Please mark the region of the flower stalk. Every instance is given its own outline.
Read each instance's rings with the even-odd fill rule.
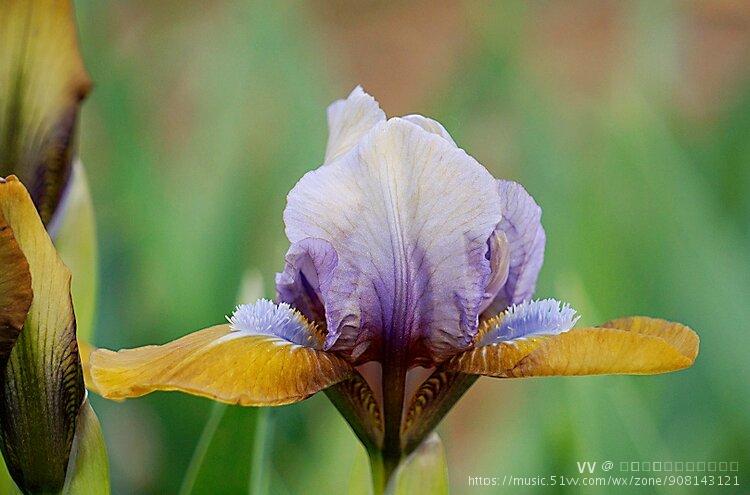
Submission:
[[[373,495],[379,495],[384,494],[388,483],[396,466],[391,463],[387,464],[384,459],[383,451],[375,449],[368,449],[367,453],[370,463],[371,475],[372,481]]]

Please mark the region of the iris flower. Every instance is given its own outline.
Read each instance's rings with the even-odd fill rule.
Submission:
[[[372,457],[376,485],[383,486],[402,458],[418,447],[478,375],[506,378],[558,375],[629,374],[661,373],[690,367],[696,357],[699,337],[684,325],[640,316],[614,320],[599,327],[573,328],[579,316],[567,305],[551,299],[531,301],[545,252],[545,233],[540,222],[541,209],[520,184],[496,178],[455,143],[440,122],[418,115],[387,119],[375,100],[358,87],[346,98],[328,107],[329,137],[323,165],[303,176],[289,194],[283,220],[290,244],[283,271],[276,276],[277,299],[238,306],[226,323],[195,332],[167,344],[118,351],[98,350],[91,357],[93,381],[103,396],[114,399],[137,397],[156,391],[181,391],[227,403],[249,406],[275,406],[300,401],[323,390],[347,420]]]

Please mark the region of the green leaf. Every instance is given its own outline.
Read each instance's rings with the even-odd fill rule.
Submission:
[[[355,455],[349,482],[348,491],[349,495],[372,495],[372,489],[371,472],[366,450],[359,444]]]
[[[269,411],[258,408],[247,408],[214,403],[207,421],[180,489],[180,495],[201,494],[214,494],[218,485],[227,493],[246,493],[261,494],[266,476],[263,472],[267,468],[262,461],[266,444],[265,417]]]
[[[81,407],[76,424],[76,430],[67,471],[65,486],[62,493],[66,495],[106,494],[110,493],[109,468],[106,447],[97,416],[86,399]]]
[[[392,475],[386,489],[386,495],[408,495],[416,493],[428,493],[434,495],[447,495],[449,490],[447,460],[444,447],[437,433],[432,433],[414,451],[401,462]]]
[[[202,432],[180,489],[180,495],[201,494],[212,494],[216,492],[216,487],[221,486],[223,491],[229,493],[246,493],[259,494],[268,493],[268,457],[267,453],[272,426],[271,411],[267,409],[241,407],[215,403]],[[238,299],[241,303],[252,302],[262,296],[262,280],[256,272],[249,272],[243,278]],[[227,458],[227,453],[231,453],[231,457]]]
[[[256,429],[253,448],[253,454],[249,489],[248,493],[252,495],[264,495],[270,493],[270,480],[271,458],[269,454],[272,444],[274,428],[276,423],[274,410],[269,408],[257,409],[258,415],[256,419]]]
[[[73,275],[72,282],[72,294],[76,315],[78,339],[91,342],[92,338],[95,306],[97,273],[97,249],[94,211],[85,169],[80,161],[76,160],[73,165],[65,204],[58,217],[60,221],[52,235],[55,246],[60,256]]]
[[[21,493],[17,486],[13,480],[5,464],[4,459],[0,458],[0,493],[10,495],[16,495]]]

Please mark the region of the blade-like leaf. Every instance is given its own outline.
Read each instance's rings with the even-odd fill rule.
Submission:
[[[110,493],[108,458],[105,444],[98,418],[86,399],[81,407],[76,424],[76,431],[70,457],[65,485],[63,492],[65,495],[106,494]]]
[[[90,83],[79,54],[72,7],[68,0],[0,0],[0,130],[0,175],[16,174],[28,186],[44,224],[50,221],[62,197],[69,177],[74,144],[75,129],[80,102],[88,92]]]
[[[216,403],[213,407],[180,489],[180,495],[214,494],[219,486],[224,493],[262,493],[263,479],[267,477],[267,473],[257,473],[264,468],[262,461],[266,435],[265,421],[268,410],[264,409],[246,408]],[[227,452],[231,452],[231,462],[227,457]],[[261,465],[257,466],[257,458],[261,458]]]
[[[197,445],[180,489],[180,495],[201,494],[215,494],[218,483],[226,493],[247,493],[260,494],[265,493],[268,478],[267,455],[273,411],[265,409],[234,407],[215,402]],[[238,302],[245,303],[258,299],[262,294],[262,279],[254,272],[248,272],[243,279]],[[232,462],[227,462],[226,452],[232,452]]]
[[[13,495],[22,494],[13,480],[5,464],[3,459],[0,458],[0,493],[9,495]]]
[[[75,321],[70,292],[70,273],[57,254],[27,191],[16,177],[12,176],[0,184],[0,208],[29,264],[34,296],[24,327],[13,349],[0,381],[0,427],[2,451],[9,471],[18,485],[26,491],[59,491],[63,486],[77,418],[84,396],[83,379],[75,333]]]
[[[205,470],[206,458],[220,424],[225,416],[226,410],[229,406],[226,404],[216,402],[213,405],[208,419],[201,434],[186,472],[180,490],[180,495],[188,495],[194,492],[197,480],[202,474],[205,475]]]
[[[366,450],[359,445],[354,456],[349,482],[348,491],[348,495],[372,495],[373,491],[373,486],[371,468]]]

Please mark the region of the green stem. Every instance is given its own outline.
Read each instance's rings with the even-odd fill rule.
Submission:
[[[368,449],[368,455],[370,460],[371,472],[373,487],[373,495],[383,495],[393,474],[398,466],[401,459],[396,457],[386,455],[384,452],[376,449]]]
[[[400,459],[402,451],[401,430],[404,405],[407,367],[402,353],[397,350],[390,351],[386,349],[386,354],[382,368],[383,413],[384,421],[384,438],[383,445],[384,459]]]
[[[192,491],[198,477],[199,472],[208,451],[211,442],[225,413],[228,406],[224,404],[216,402],[212,407],[209,418],[205,425],[195,449],[179,492],[182,495],[189,495]]]
[[[273,411],[267,408],[260,408],[257,412],[255,439],[253,449],[252,463],[250,475],[249,494],[263,495],[269,493],[270,467],[270,460],[269,453],[273,436],[274,422],[274,416]]]
[[[382,495],[384,492],[386,484],[383,461],[382,457],[379,451],[368,450],[368,456],[370,461],[371,473],[371,477],[373,489],[373,495]]]

